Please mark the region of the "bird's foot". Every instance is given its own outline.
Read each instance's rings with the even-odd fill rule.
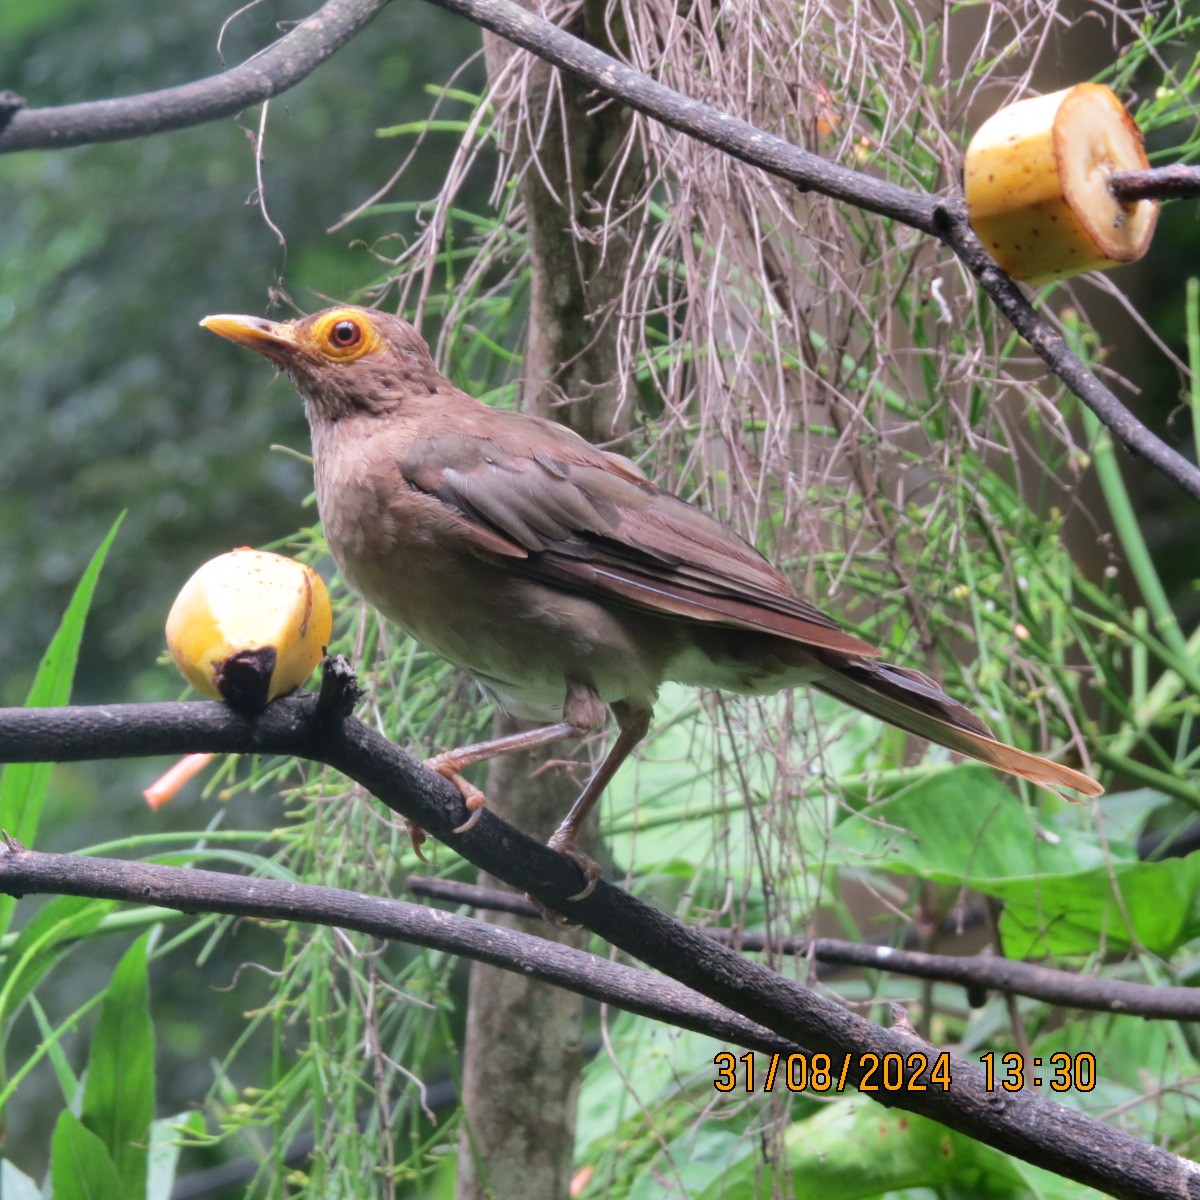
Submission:
[[[421,862],[428,864],[429,861],[421,848],[428,839],[428,833],[414,821],[406,819],[405,823],[412,847],[416,855]]]
[[[574,831],[560,828],[550,838],[547,843],[548,847],[566,856],[580,869],[584,876],[585,886],[581,891],[569,897],[569,901],[580,901],[591,895],[602,876],[602,868],[597,861],[576,848]]]
[[[436,772],[455,785],[460,794],[469,813],[467,820],[453,828],[452,833],[459,834],[467,832],[476,824],[486,804],[486,796],[483,791],[465,779],[460,773],[462,764],[453,752],[446,752],[425,760],[423,766]]]
[[[549,924],[561,927],[570,926],[574,924],[567,916],[545,904],[532,894],[527,892],[525,897],[537,910],[543,920]]]

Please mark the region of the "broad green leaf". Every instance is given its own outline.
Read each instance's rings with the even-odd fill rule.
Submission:
[[[577,1121],[576,1160],[594,1166],[599,1177],[612,1186],[617,1178],[630,1178],[640,1160],[654,1157],[663,1137],[670,1137],[695,1122],[695,1089],[713,1095],[714,1054],[729,1047],[701,1034],[673,1028],[634,1014],[618,1013],[611,1018],[604,1052],[587,1065],[580,1090]]]
[[[60,1113],[51,1143],[50,1176],[54,1200],[112,1200],[115,1196],[135,1200],[143,1194],[124,1191],[116,1168],[100,1138],[86,1128],[70,1110]]]
[[[1171,803],[1170,798],[1155,790],[1145,788],[1105,796],[1100,802],[1105,833],[1110,842],[1115,841],[1133,848],[1149,816],[1156,810]]]
[[[41,1191],[35,1181],[16,1167],[9,1160],[0,1160],[0,1196],[5,1200],[41,1200]]]
[[[719,1164],[718,1153],[724,1149],[727,1165],[718,1176],[710,1176],[708,1186],[691,1193],[695,1200],[755,1200],[789,1184],[794,1200],[858,1200],[905,1188],[931,1188],[944,1197],[1009,1198],[1023,1200],[1032,1194],[1048,1200],[1100,1195],[1052,1174],[1033,1168],[924,1117],[888,1109],[859,1095],[826,1105],[807,1119],[793,1122],[784,1135],[787,1174],[763,1160],[760,1138],[741,1137],[738,1155],[716,1143],[696,1148],[716,1168]]]
[[[629,1200],[661,1200],[665,1197],[677,1197],[681,1200],[696,1200],[700,1197],[719,1197],[723,1200],[745,1196],[750,1200],[776,1195],[768,1188],[747,1193],[740,1190],[739,1167],[755,1159],[761,1148],[761,1138],[747,1133],[731,1131],[724,1123],[706,1122],[687,1131],[670,1143],[668,1154],[657,1155],[640,1170],[628,1192]],[[764,1184],[764,1174],[751,1171],[755,1184],[760,1187]],[[731,1176],[738,1180],[731,1192],[726,1184]]]
[[[835,839],[844,852],[854,853],[854,865],[900,871],[947,884],[971,883],[1072,873],[1103,865],[1103,853],[1080,838],[1063,839],[1045,836],[1007,784],[988,768],[966,765],[922,779],[862,814],[855,814],[836,829]]]
[[[84,625],[102,566],[123,519],[123,513],[114,523],[84,571],[60,624],[40,664],[26,701],[26,707],[49,707],[66,705],[69,701]],[[13,763],[5,766],[0,776],[0,828],[28,846],[35,840],[52,763]],[[8,929],[16,902],[11,896],[2,896],[0,900],[0,934]]]
[[[1184,1145],[1194,1132],[1195,1094],[1193,1082],[1200,1071],[1185,1025],[1177,1022],[1152,1021],[1133,1015],[1091,1014],[1051,1030],[1032,1044],[1033,1057],[1042,1059],[1040,1065],[1033,1065],[1033,1074],[1044,1081],[1043,1091],[1057,1101],[1098,1116],[1118,1111],[1141,1124],[1144,1137],[1153,1129],[1153,1136],[1165,1144]],[[1052,1090],[1050,1080],[1065,1090]]]
[[[860,866],[903,872],[952,886],[969,886],[1005,901],[1001,927],[1007,952],[1014,957],[1093,953],[1098,947],[1121,952],[1136,942],[1164,956],[1200,932],[1200,856],[1149,863],[1137,862],[1130,845],[1114,841],[1103,847],[1092,832],[1078,829],[1069,813],[1037,819],[990,770],[971,765],[929,777],[840,825],[835,835],[844,860]]]
[[[204,1116],[197,1111],[153,1122],[151,1126],[146,1200],[170,1200],[174,1187],[182,1141],[184,1135],[200,1136],[204,1131]]]
[[[1000,927],[1007,953],[1015,957],[1092,954],[1099,948],[1111,953],[1129,951],[1135,942],[1153,953],[1168,956],[1200,932],[1196,898],[1200,891],[1200,856],[1153,863],[1126,863],[1070,875],[1047,876],[1029,881],[998,882],[983,888],[1005,901]]]
[[[132,945],[115,968],[93,1037],[85,1082],[82,1114],[84,1125],[101,1139],[120,1176],[122,1196],[141,1197],[146,1194],[150,1129],[154,1114],[154,1036],[148,1005],[147,932]]]
[[[6,1038],[13,1018],[26,997],[54,964],[72,945],[92,932],[115,906],[115,902],[75,896],[57,896],[45,903],[21,931],[5,957],[0,973],[0,1046]]]
[[[617,863],[635,863],[641,880],[661,875],[689,883],[707,876],[718,878],[720,888],[740,879],[756,858],[753,847],[755,817],[748,809],[763,806],[777,781],[778,764],[768,752],[730,748],[737,743],[699,712],[694,690],[668,683],[661,691],[654,725],[636,760],[625,765],[606,790],[604,813],[606,843]],[[795,803],[789,811],[796,839],[816,846],[824,836],[828,815],[825,802]],[[850,773],[855,752],[865,746],[866,732],[855,731],[833,748],[830,768]],[[778,723],[794,719],[785,698],[764,698],[755,702]]]

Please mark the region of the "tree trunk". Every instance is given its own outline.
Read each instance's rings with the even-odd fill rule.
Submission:
[[[613,185],[613,163],[629,129],[629,115],[611,103],[595,113],[597,97],[503,42],[486,35],[485,52],[492,81],[505,74],[512,86],[497,102],[508,118],[508,149],[520,178],[531,256],[531,300],[522,403],[525,410],[562,421],[593,441],[617,436],[615,308],[629,260],[624,242],[576,236],[595,226],[608,205],[621,203],[627,189]],[[464,1123],[459,1144],[458,1200],[559,1200],[568,1195],[572,1171],[584,1004],[580,997],[477,963],[471,971],[463,1077]],[[572,752],[568,745],[494,761],[488,778],[489,805],[535,837],[548,837],[577,794],[587,773],[537,769]],[[603,29],[603,4],[590,3],[577,13],[573,31],[610,50],[612,45]],[[486,918],[578,945],[582,934],[493,913]],[[494,732],[509,733],[520,725],[501,715]],[[623,164],[624,179],[633,178],[635,158]]]

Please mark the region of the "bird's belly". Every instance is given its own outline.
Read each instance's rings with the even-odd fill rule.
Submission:
[[[820,676],[820,670],[803,646],[785,641],[770,634],[718,625],[703,626],[695,625],[691,636],[681,641],[677,650],[665,667],[664,678],[692,686],[729,691],[745,695],[767,695],[783,689],[808,685]]]
[[[348,555],[341,564],[346,580],[371,604],[415,638],[425,648],[470,673],[513,715],[532,720],[561,720],[568,679],[591,686],[608,703],[625,698],[644,706],[651,705],[660,685],[667,640],[654,618],[603,605],[577,593],[563,591],[514,574],[509,568],[467,555],[423,554],[420,543],[410,543],[388,558]],[[395,587],[398,570],[404,571],[404,587]]]

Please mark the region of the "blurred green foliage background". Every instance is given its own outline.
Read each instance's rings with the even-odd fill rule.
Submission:
[[[268,543],[315,521],[308,465],[271,444],[308,451],[307,429],[295,392],[255,361],[198,329],[199,318],[216,311],[268,312],[272,287],[282,287],[301,308],[319,307],[321,296],[348,298],[382,273],[370,239],[404,230],[404,216],[359,220],[333,236],[326,229],[386,182],[399,160],[396,144],[374,140],[373,130],[428,114],[427,84],[444,84],[480,46],[477,29],[426,4],[395,5],[315,74],[272,104],[263,168],[268,212],[287,237],[282,248],[255,204],[253,142],[258,113],[157,137],[57,152],[0,156],[0,339],[6,362],[0,381],[0,652],[0,704],[19,704],[87,561],[120,511],[129,512],[104,569],[85,635],[74,698],[78,702],[176,698],[183,689],[173,666],[162,664],[164,618],[180,584],[201,561],[237,545]],[[315,8],[305,0],[268,0],[231,21],[218,55],[217,37],[230,9],[198,2],[42,0],[0,5],[0,81],[38,107],[135,93],[200,78],[242,61]],[[213,1083],[211,1055],[237,1038],[245,1010],[268,995],[260,974],[250,973],[229,987],[241,961],[277,962],[280,939],[251,927],[223,940],[219,954],[154,975],[155,1013],[161,1029],[159,1099],[163,1112],[191,1106]],[[205,826],[219,810],[223,825],[268,829],[284,820],[278,798],[217,806],[193,792],[154,816],[137,792],[168,764],[162,760],[56,767],[39,845],[67,851],[128,834]],[[6,1117],[6,1145],[13,1158],[35,1165],[49,1147],[37,1096],[58,1103],[50,1072],[42,1072]],[[107,985],[117,949],[102,938],[53,981],[46,1001],[65,1010]],[[434,195],[445,163],[436,153],[414,164],[389,200]],[[459,79],[478,88],[483,65],[475,63]],[[38,1037],[26,1016],[13,1041]],[[193,1020],[201,994],[206,1020]]]
[[[478,29],[431,6],[394,3],[360,36],[298,87],[272,103],[263,164],[267,209],[287,239],[282,247],[256,205],[253,142],[258,114],[126,143],[0,157],[0,341],[6,356],[0,387],[0,643],[6,668],[0,679],[0,703],[18,705],[87,559],[121,510],[129,513],[104,569],[85,638],[75,697],[78,703],[176,697],[183,689],[174,669],[161,663],[165,614],[184,577],[203,560],[236,545],[269,543],[315,521],[308,465],[269,446],[309,449],[303,414],[290,384],[271,381],[264,364],[197,329],[200,317],[219,311],[267,312],[277,287],[307,310],[328,296],[346,300],[382,274],[378,254],[393,255],[412,218],[396,211],[361,219],[331,235],[329,227],[385,184],[407,147],[373,138],[373,130],[427,117],[430,84],[481,89],[482,63],[454,73],[479,47]],[[139,0],[103,5],[74,0],[21,0],[0,6],[0,83],[40,107],[171,86],[238,63],[313,9],[312,0],[266,0],[237,17],[216,49],[227,8],[186,0],[167,6]],[[214,1079],[211,1062],[234,1044],[244,1013],[273,994],[261,974],[237,971],[241,962],[278,963],[282,952],[278,934],[244,926],[185,970],[158,970],[153,979],[154,1015],[160,1030],[159,1112],[179,1111],[203,1096]],[[72,850],[124,834],[204,826],[218,806],[192,796],[151,817],[137,793],[166,763],[74,764],[56,769],[40,846]],[[1168,213],[1139,287],[1129,271],[1118,280],[1181,354],[1183,273],[1195,273],[1196,206],[1182,203]],[[1194,510],[1170,484],[1142,478],[1145,529],[1185,623],[1197,608]],[[1141,378],[1140,416],[1180,447],[1191,443],[1186,416],[1167,422],[1179,403],[1178,378],[1160,357],[1141,363],[1148,341],[1119,313],[1101,340],[1120,354],[1119,369]],[[85,995],[106,987],[117,950],[103,938],[80,951],[53,987]],[[8,1151],[31,1164],[45,1151],[34,1080],[8,1119]],[[436,193],[447,164],[435,132],[388,201],[422,201]],[[269,829],[284,822],[283,802],[262,794],[219,809],[225,827]],[[246,1083],[258,1078],[253,1055],[270,1050],[261,1040],[246,1047]],[[486,209],[486,179],[462,198],[473,212]]]
[[[369,243],[386,229],[367,218],[330,237],[325,229],[385,182],[398,162],[395,143],[374,141],[372,130],[428,114],[426,84],[446,82],[479,45],[479,31],[426,4],[395,6],[299,87],[273,102],[263,164],[267,209],[288,240],[282,248],[254,203],[253,133],[258,113],[149,139],[56,152],[30,152],[0,158],[0,337],[5,348],[0,455],[0,641],[5,661],[0,703],[18,703],[82,567],[119,510],[130,513],[102,581],[81,662],[77,700],[177,695],[175,674],[155,667],[165,613],[186,572],[218,551],[286,536],[313,515],[300,509],[312,483],[306,464],[267,448],[275,442],[308,452],[303,413],[290,387],[271,385],[261,363],[231,352],[196,327],[201,316],[218,311],[267,312],[272,285],[281,285],[300,307],[315,308],[321,295],[346,298],[381,273]],[[76,0],[0,5],[0,81],[40,107],[172,86],[240,62],[314,7],[293,1],[262,3],[231,22],[218,57],[216,39],[227,10],[193,0],[167,6],[139,0],[101,6]],[[433,195],[444,163],[432,154],[409,170],[398,198]],[[481,65],[465,78],[478,85]],[[392,215],[386,233],[404,224]]]

